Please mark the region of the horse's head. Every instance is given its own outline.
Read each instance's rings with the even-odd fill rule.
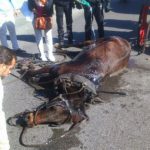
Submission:
[[[15,118],[15,123],[12,124],[14,124],[17,125],[25,127],[33,127],[37,125],[43,124],[47,124],[51,126],[55,126],[60,125],[69,121],[72,121],[73,125],[74,125],[80,122],[87,117],[84,113],[83,105],[78,101],[72,103],[66,96],[60,95],[48,103],[45,103],[39,106],[36,110],[32,111],[24,112],[9,118],[7,122],[11,125],[12,125],[11,121],[12,122],[14,122],[13,118],[14,120]]]
[[[53,125],[57,125],[62,124],[68,120],[69,120],[70,114],[69,116],[69,112],[65,107],[65,105],[64,107],[62,103],[62,106],[58,104],[47,104],[47,105],[38,108],[34,111],[26,113],[22,114],[24,115],[19,116],[17,120],[16,119],[16,124],[20,125],[21,126],[30,127],[34,127],[35,125],[44,124],[48,124],[52,126]],[[48,106],[48,105],[52,105],[53,106]]]
[[[83,77],[71,74],[66,74],[61,76],[53,81],[53,85],[56,91],[55,96],[46,103],[45,103],[37,108],[36,110],[28,112],[22,113],[17,117],[16,124],[18,124],[22,126],[31,127],[36,126],[34,125],[42,124],[57,125],[62,124],[67,121],[70,120],[75,124],[79,123],[80,122],[84,119],[88,117],[87,116],[85,112],[85,103],[90,101],[93,95],[96,93],[94,85],[90,85],[88,81]]]

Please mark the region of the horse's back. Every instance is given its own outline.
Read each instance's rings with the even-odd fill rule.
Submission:
[[[96,59],[101,61],[101,69],[104,75],[110,75],[115,72],[117,72],[124,69],[126,67],[127,67],[128,62],[131,51],[131,47],[129,42],[126,40],[120,37],[119,37],[111,36],[113,37],[103,38],[96,42],[96,44],[95,48],[90,49],[88,52],[84,52],[80,59],[87,59],[89,62]]]
[[[97,53],[96,55],[102,60],[104,68],[106,69],[106,74],[109,74],[111,76],[113,74],[117,74],[115,73],[120,72],[126,68],[128,64],[129,57],[131,52],[131,48],[130,43],[126,40],[120,37],[110,37],[105,39],[99,43],[99,47],[96,48],[98,48],[96,52]]]
[[[114,53],[116,56],[119,55],[123,55],[127,53],[130,54],[131,50],[131,48],[130,43],[126,40],[120,37],[119,37],[111,36],[113,37],[104,38],[100,40],[98,40],[100,41],[96,43],[95,51],[97,56],[102,57],[100,56],[104,56],[101,54],[105,53],[103,54],[106,55],[110,53]]]
[[[95,72],[99,72],[99,74],[103,74],[103,76],[109,75],[122,69],[126,67],[128,63],[128,60],[130,55],[131,49],[130,45],[128,41],[122,38],[118,37],[110,37],[106,38],[103,38],[98,41],[95,43],[95,47],[87,50],[83,50],[83,51],[79,53],[80,54],[71,61],[59,65],[59,71],[58,69],[59,74],[69,73],[71,72],[81,74],[79,73],[85,74],[89,73],[91,69],[91,73],[97,71]]]

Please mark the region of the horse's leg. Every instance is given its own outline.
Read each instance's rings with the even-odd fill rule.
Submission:
[[[78,111],[74,111],[71,115],[72,123],[73,123],[70,127],[68,131],[72,129],[76,126],[80,124],[78,123],[80,123],[84,120],[89,118],[88,117],[83,111],[79,109]]]
[[[106,102],[101,98],[98,96],[100,95],[97,95],[91,99],[91,103],[93,104],[97,103],[101,103]]]

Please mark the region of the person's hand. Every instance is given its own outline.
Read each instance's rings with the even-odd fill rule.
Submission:
[[[105,11],[106,13],[110,11],[111,10],[110,3],[106,3],[108,4],[105,6]]]
[[[37,14],[37,10],[34,8],[33,7],[32,12],[35,14]]]
[[[72,2],[72,8],[82,9],[82,4],[79,2],[75,0]]]
[[[82,4],[77,1],[75,1],[75,5],[77,9],[82,9]]]
[[[20,9],[15,9],[14,12],[14,16],[18,16],[21,12]]]

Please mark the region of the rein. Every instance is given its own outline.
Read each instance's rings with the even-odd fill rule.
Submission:
[[[26,126],[22,126],[22,130],[19,137],[19,142],[22,146],[29,147],[41,147],[47,145],[47,143],[43,144],[25,144],[23,141],[23,136],[25,132],[27,129],[27,127]],[[34,117],[33,119],[34,125],[37,125],[36,121],[36,117],[39,111],[45,107],[49,107],[48,108],[53,106],[57,106],[56,105],[56,101],[54,101],[49,104],[44,103],[44,104],[38,107],[34,113]],[[30,112],[23,112],[25,113],[21,113],[14,115],[16,116],[10,117],[7,121],[7,123],[12,126],[17,126],[17,124],[15,124],[9,121],[11,121],[11,120],[16,118],[20,116],[21,115],[25,114],[26,113],[32,113]],[[58,140],[66,135],[67,132],[68,134],[70,130],[69,130],[65,132],[59,137],[54,139],[51,139],[49,143],[52,142],[56,140]],[[62,106],[65,105],[69,110],[69,105],[65,99],[63,99],[63,103],[64,102],[67,104],[63,104],[64,105],[57,103],[57,105],[64,107]],[[63,124],[68,120],[70,119],[70,114],[69,112],[67,119],[65,119],[63,123],[61,124]],[[61,102],[62,98],[60,95],[60,97],[61,99],[58,101],[57,102]],[[56,124],[54,125],[58,125],[60,124]],[[71,112],[71,110],[68,111]],[[53,100],[55,100],[54,98]]]
[[[67,73],[67,74],[60,75],[58,78],[58,80],[63,81],[63,85],[67,84],[66,83],[66,82],[75,83],[80,83],[83,87],[84,88],[91,92],[95,95],[96,95],[96,87],[94,83],[87,78],[83,76],[76,74],[71,73]]]
[[[74,130],[69,130],[65,131],[62,135],[56,138],[51,139],[47,142],[44,144],[25,144],[22,139],[23,139],[23,135],[27,128],[25,127],[23,127],[19,137],[19,142],[22,146],[27,147],[33,148],[38,147],[39,148],[43,146],[44,147],[49,144],[53,142],[57,141],[62,138],[63,138],[73,131]]]
[[[56,101],[53,101],[57,98],[53,99],[52,103],[51,101],[50,104],[47,104],[45,103],[39,107],[38,107],[34,113],[34,117],[33,119],[34,125],[37,125],[36,120],[37,115],[39,111],[45,107],[49,108],[50,107],[57,106],[55,105],[59,106],[58,105],[62,107],[64,106],[62,105],[66,105],[68,109],[69,107],[68,102],[64,101],[64,100],[63,98],[63,102],[65,102],[65,104],[59,104],[60,101],[61,103],[62,98],[60,95],[59,98],[61,98],[58,102],[57,100],[57,104]],[[23,137],[25,130],[26,132],[27,127],[23,127],[19,137],[19,140],[20,144],[26,147],[41,147],[47,145],[47,143],[43,144],[25,144],[23,141]],[[57,140],[58,140],[66,135],[66,133],[69,133],[69,130],[65,132],[59,137],[54,139],[51,139],[49,143],[54,141]],[[63,123],[60,123],[63,124],[68,120],[70,119],[70,114],[69,112],[67,119],[65,119]],[[55,125],[59,125],[60,124],[55,124]],[[49,125],[52,126],[52,124]]]
[[[31,111],[26,112],[27,113],[34,113],[33,116],[33,121],[34,125],[37,125],[36,119],[39,112],[41,110],[45,108],[49,108],[55,106],[59,106],[69,111],[67,118],[62,122],[57,124],[51,123],[53,124],[48,124],[51,126],[55,125],[56,126],[62,124],[63,124],[67,121],[72,118],[72,116],[75,111],[71,105],[69,101],[66,97],[69,95],[73,95],[78,94],[85,90],[89,90],[87,91],[90,92],[95,95],[97,95],[96,88],[94,84],[90,80],[85,77],[78,75],[73,74],[69,73],[71,74],[66,74],[59,76],[61,77],[55,78],[61,83],[63,83],[63,88],[65,92],[66,93],[60,94],[49,102],[45,103],[37,108],[34,112],[29,112]],[[26,144],[23,142],[23,138],[24,132],[25,132],[27,127],[23,126],[22,131],[20,134],[19,140],[20,144],[26,147],[39,147],[44,146],[47,144]],[[70,87],[67,85],[67,81],[71,83],[71,86],[75,85],[79,83],[80,88],[78,90],[71,92],[70,93],[67,89]],[[70,132],[72,128],[68,128],[70,129],[68,130],[61,135],[60,137],[52,139],[51,140],[50,142],[56,141],[65,136]],[[13,119],[25,114],[26,113],[24,111],[24,113],[20,113],[16,115],[13,117],[9,118],[9,120],[10,122],[12,118]],[[101,92],[113,94],[117,94],[124,95],[123,93],[119,92],[111,92],[101,91]],[[25,72],[20,78],[12,74],[16,78],[21,80],[24,75],[27,73]],[[118,60],[120,61],[126,57],[126,56]],[[18,125],[12,124],[13,126],[17,126]],[[118,62],[119,61],[115,62],[118,63]],[[32,86],[32,87],[36,88],[33,86]],[[31,86],[30,83],[29,85]]]
[[[73,112],[74,110],[72,109],[68,100],[63,97],[67,95],[68,95],[72,94],[71,95],[79,93],[84,89],[84,86],[82,86],[78,91],[70,93],[62,94],[61,94],[50,101],[51,102],[45,103],[36,108],[35,112],[27,111],[23,113],[16,114],[15,116],[11,117],[7,120],[7,123],[12,126],[17,126],[17,124],[13,124],[12,122],[10,123],[11,120],[23,115],[26,113],[34,113],[34,117],[33,119],[34,125],[37,125],[36,118],[38,114],[39,111],[46,107],[47,108],[49,108],[55,106],[60,106],[64,108],[69,111],[68,116],[63,122],[62,121],[61,125],[68,121],[69,120],[71,119],[71,115],[75,112]],[[47,145],[45,144],[25,144],[23,141],[23,137],[25,130],[26,132],[27,127],[23,126],[22,125],[22,130],[20,134],[19,139],[20,144],[26,147],[39,147]],[[66,131],[59,137],[54,139],[51,139],[49,143],[55,141],[56,141],[65,136],[69,133],[70,133],[69,130],[70,132],[72,128],[68,128],[70,129]],[[56,125],[54,126],[60,125],[60,124],[48,124],[51,126]]]

